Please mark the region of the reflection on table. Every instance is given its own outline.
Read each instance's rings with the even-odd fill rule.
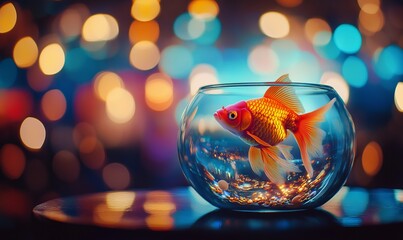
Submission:
[[[300,211],[278,212],[240,212],[221,210],[214,207],[204,200],[191,188],[179,188],[168,191],[154,190],[148,191],[144,190],[138,191],[109,192],[65,198],[52,200],[39,205],[34,208],[34,214],[39,220],[39,225],[43,224],[56,223],[59,235],[71,226],[78,228],[96,228],[92,233],[114,231],[115,237],[124,232],[133,238],[133,234],[145,234],[151,238],[167,236],[166,234],[173,234],[178,237],[227,236],[256,235],[291,237],[302,233],[334,233],[345,238],[362,234],[383,234],[383,231],[396,231],[403,226],[403,190],[389,189],[369,189],[343,187],[332,199],[320,208]]]

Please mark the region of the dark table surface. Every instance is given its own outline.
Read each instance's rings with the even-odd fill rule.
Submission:
[[[145,190],[117,192],[108,192],[56,199],[40,204],[34,208],[34,239],[244,239],[249,238],[268,239],[383,239],[387,235],[392,235],[396,239],[402,239],[403,227],[403,190],[393,189],[371,189],[343,187],[332,199],[321,207],[316,209],[286,212],[242,212],[222,210],[216,208],[205,201],[191,188],[179,188],[168,191],[154,190]]]

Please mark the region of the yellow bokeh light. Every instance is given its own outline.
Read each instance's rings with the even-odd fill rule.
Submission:
[[[374,33],[378,32],[383,28],[384,24],[384,16],[382,12],[383,11],[378,11],[372,14],[373,13],[368,13],[364,11],[360,11],[359,16],[359,24],[360,28],[363,28],[370,33]]]
[[[260,17],[259,21],[259,25],[262,32],[269,37],[276,38],[281,38],[285,37],[289,34],[290,28],[289,22],[287,18],[284,14],[277,12],[267,12]]]
[[[125,123],[129,121],[133,118],[135,111],[135,102],[133,97],[130,92],[125,89],[121,88],[116,88],[111,90],[106,99],[106,111],[108,116],[112,121],[116,123],[121,124]]]
[[[383,163],[383,156],[382,149],[378,143],[373,141],[369,143],[368,143],[364,149],[362,156],[362,166],[365,173],[370,176],[373,176],[377,174],[381,168]]]
[[[37,45],[34,40],[30,37],[24,37],[19,40],[15,45],[13,51],[13,58],[17,66],[21,68],[26,68],[31,66],[36,62],[38,55],[38,49]]]
[[[380,10],[380,0],[359,0],[357,1],[362,11],[363,11],[369,14],[373,14]]]
[[[251,51],[248,57],[248,64],[251,70],[256,73],[261,74],[268,74],[276,72],[279,66],[279,59],[277,54],[270,47],[263,45],[258,45]]]
[[[189,3],[188,8],[188,12],[194,17],[199,19],[208,20],[215,18],[218,15],[219,11],[219,7],[216,1],[214,0],[194,0]]]
[[[17,21],[17,12],[15,6],[11,3],[7,3],[0,7],[0,33],[6,33],[12,30],[14,27]]]
[[[147,41],[154,42],[154,43],[158,40],[159,36],[160,30],[158,22],[154,21],[140,22],[142,21],[133,21],[129,29],[129,38],[131,43],[136,43],[142,41]]]
[[[119,28],[118,23],[115,18],[110,15],[106,14],[96,14],[89,17],[85,22],[82,29],[82,35],[83,39],[89,42],[106,41],[116,38],[119,33]]]
[[[136,68],[142,70],[149,70],[153,68],[157,65],[160,60],[160,52],[158,48],[153,42],[147,41],[140,41],[133,46],[130,52],[129,59],[130,59],[130,63]]]
[[[139,21],[144,21],[142,22],[150,21],[156,18],[158,15],[160,11],[160,4],[158,0],[134,0],[131,9],[131,14],[133,18]]]
[[[93,221],[98,224],[102,226],[114,226],[118,224],[123,222],[122,219],[124,212],[111,210],[107,204],[102,203],[102,204],[97,205],[94,210],[94,212]]]
[[[167,109],[172,105],[173,99],[173,85],[172,81],[170,77],[164,74],[160,73],[155,73],[148,77],[145,84],[145,96],[147,105],[152,109],[156,111],[163,111]]]
[[[403,112],[403,82],[399,82],[396,87],[394,97],[395,104],[398,111]]]
[[[106,99],[109,93],[116,88],[120,88],[124,87],[124,85],[123,81],[120,77],[120,76],[115,73],[111,72],[101,72],[95,77],[94,88],[94,90],[96,94],[101,100],[106,101]]]
[[[64,116],[66,109],[66,100],[64,95],[60,90],[54,89],[53,89],[44,94],[42,98],[41,105],[42,110],[44,114],[49,120],[54,121],[58,120]]]
[[[65,56],[64,52],[62,48],[59,44],[55,43],[53,43],[48,45],[44,48],[40,54],[39,59],[39,64],[40,68],[45,75],[53,75],[57,73],[63,68],[65,61]]]
[[[306,21],[304,28],[305,34],[308,40],[312,43],[313,43],[318,32],[331,32],[331,29],[329,25],[325,20],[318,18],[311,18]]]
[[[350,90],[348,85],[344,78],[342,76],[335,72],[325,72],[322,76],[320,82],[322,84],[328,85],[334,88],[339,95],[345,103],[347,103],[349,98]]]
[[[215,68],[210,65],[206,64],[200,64],[193,69],[190,75],[190,89],[191,95],[195,95],[200,87],[212,84],[217,84],[218,82],[217,73],[215,69]]]
[[[44,143],[46,136],[46,130],[42,122],[35,118],[31,117],[27,117],[22,123],[20,127],[20,137],[23,143],[27,148],[37,150],[35,149],[40,149]]]

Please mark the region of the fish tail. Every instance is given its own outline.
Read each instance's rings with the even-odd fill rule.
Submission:
[[[273,182],[277,184],[283,184],[285,181],[285,172],[300,172],[299,168],[294,164],[280,157],[283,151],[287,154],[285,155],[289,154],[290,147],[285,146],[281,151],[277,146],[272,146],[261,148],[257,148],[252,146],[249,150],[249,159],[251,166],[252,170],[257,174],[264,172],[267,177]]]
[[[297,131],[293,132],[294,136],[300,149],[302,161],[305,168],[310,178],[313,176],[313,169],[311,164],[309,155],[316,155],[322,152],[322,142],[324,134],[323,130],[318,127],[319,123],[323,121],[326,113],[333,105],[336,99],[334,97],[330,102],[318,109],[314,111],[304,114],[300,115],[299,124],[297,127]]]

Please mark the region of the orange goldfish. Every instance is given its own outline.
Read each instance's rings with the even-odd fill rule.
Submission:
[[[303,164],[306,171],[309,177],[313,177],[313,169],[311,163],[310,156],[316,155],[322,151],[322,142],[324,133],[318,126],[323,120],[326,113],[334,104],[335,98],[325,105],[314,111],[303,114],[304,110],[292,87],[282,86],[270,86],[262,98],[241,101],[218,110],[214,113],[214,117],[222,127],[239,137],[250,146],[248,156],[252,170],[257,174],[264,172],[267,177],[273,182],[277,184],[283,184],[285,180],[285,172],[300,172],[299,168],[294,164],[288,160],[292,159],[291,151],[291,147],[281,144],[287,137],[289,131],[293,134],[299,147]],[[275,81],[278,83],[286,83],[291,82],[287,73]]]

